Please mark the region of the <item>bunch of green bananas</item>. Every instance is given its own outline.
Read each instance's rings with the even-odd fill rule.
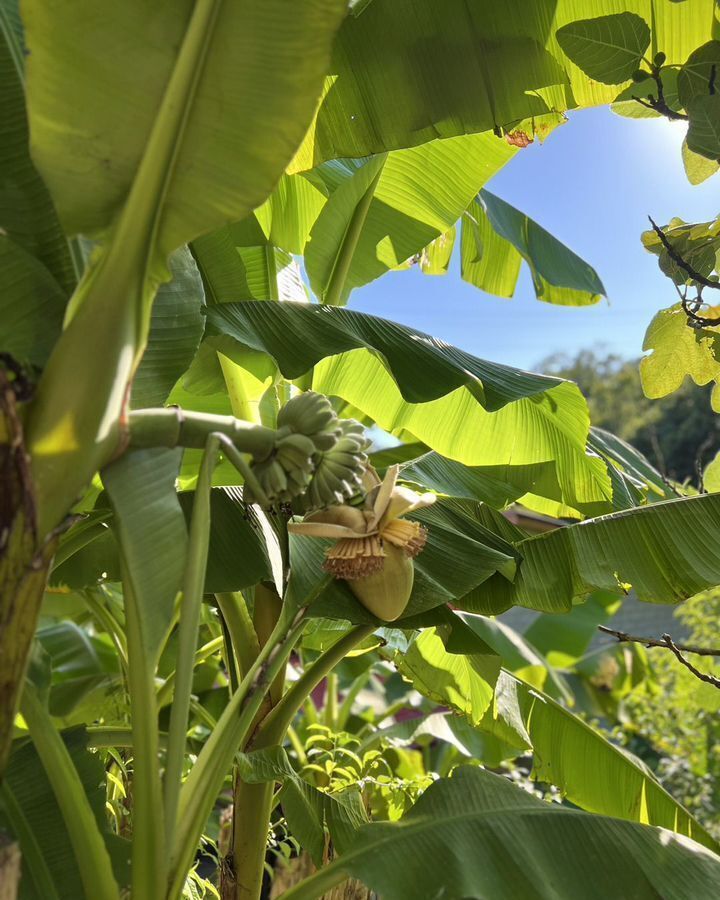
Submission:
[[[319,508],[342,501],[356,493],[361,481],[367,457],[364,451],[370,442],[365,438],[362,425],[352,420],[339,420],[327,397],[310,390],[293,398],[279,410],[277,424],[277,438],[272,453],[264,459],[253,461],[252,470],[271,502],[288,503],[302,495],[308,508]],[[245,498],[247,502],[255,502],[251,487],[245,486]]]
[[[334,504],[340,504],[357,493],[362,484],[362,477],[367,459],[366,450],[370,442],[365,436],[362,424],[350,419],[338,422],[342,433],[332,448],[318,455],[314,473],[307,490],[306,505],[311,509],[318,509]]]

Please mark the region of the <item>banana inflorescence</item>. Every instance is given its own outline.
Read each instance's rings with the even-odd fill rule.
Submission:
[[[310,391],[294,397],[280,409],[278,416],[276,446],[266,458],[252,461],[252,470],[271,502],[288,503],[302,496],[306,509],[316,509],[342,502],[356,494],[361,484],[367,457],[365,451],[369,444],[361,424],[353,420],[339,419],[328,399],[323,395]],[[247,502],[256,502],[250,486],[246,484],[245,497]]]

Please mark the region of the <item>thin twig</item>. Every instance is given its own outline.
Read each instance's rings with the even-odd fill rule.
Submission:
[[[711,685],[716,688],[720,688],[720,680],[713,675],[701,672],[690,663],[682,654],[677,646],[668,634],[664,634],[663,639],[666,645],[674,654],[680,663],[684,666],[696,677],[703,682]]]
[[[688,300],[687,293],[681,293],[675,284],[681,299],[681,305],[691,324],[695,327],[715,327],[720,324],[720,320],[698,315],[698,311],[703,304],[701,293],[703,288],[720,289],[720,282],[707,278],[700,273],[680,255],[670,242],[667,236],[651,217],[648,217],[652,227],[670,258],[698,285],[696,298]]]
[[[669,646],[665,639],[666,635],[661,639],[633,635],[601,625],[597,628],[603,632],[615,637],[619,643],[629,642],[641,644],[647,647],[659,647],[668,648]],[[703,656],[720,657],[720,648],[709,648],[693,645],[673,644],[680,651]]]
[[[710,280],[701,274],[690,265],[675,249],[662,229],[657,225],[650,215],[649,218],[651,225],[671,259],[685,272],[695,281],[705,287],[713,289],[720,289],[720,282]]]
[[[659,68],[654,67],[651,75],[656,85],[658,94],[657,98],[648,97],[648,103],[642,105],[647,105],[659,113],[671,120],[689,120],[689,115],[678,112],[669,107],[664,94],[664,90],[661,73]]]

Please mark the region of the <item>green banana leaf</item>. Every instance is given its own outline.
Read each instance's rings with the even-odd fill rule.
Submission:
[[[115,651],[109,639],[90,634],[72,621],[60,621],[39,627],[36,638],[50,658],[52,677],[48,699],[48,707],[52,716],[65,718],[92,692],[99,688],[110,689],[118,686],[119,662]]]
[[[468,252],[462,255],[472,266],[471,272],[463,271],[463,277],[481,288],[507,296],[513,296],[520,258],[524,259],[530,268],[536,295],[539,300],[560,305],[588,305],[598,302],[605,293],[604,286],[593,268],[533,220],[498,197],[483,188],[463,220],[463,229],[476,230],[471,239],[476,246],[480,259],[476,262]],[[486,251],[492,257],[482,266],[484,249],[482,243],[490,228],[495,233]],[[462,247],[471,247],[470,241],[466,240]],[[487,286],[483,280],[487,273]]]
[[[248,513],[237,488],[213,489],[211,496],[211,516],[210,537],[205,586],[205,593],[236,591],[271,578],[272,567],[262,528],[252,513]],[[61,586],[78,590],[109,581],[120,581],[121,575],[118,545],[111,528],[104,527],[95,532],[88,543],[81,546],[51,573],[50,586]],[[194,492],[184,491],[176,495],[188,526],[192,508]],[[112,522],[112,513],[108,510],[98,510],[97,514]],[[79,522],[67,535],[72,536],[75,529],[82,529],[83,522]],[[237,552],[240,545],[243,549],[242,553]]]
[[[360,313],[306,304],[232,303],[209,309],[206,334],[229,336],[244,347],[270,354],[286,378],[297,378],[313,368],[312,388],[328,394],[342,396],[390,433],[414,436],[442,455],[471,466],[494,466],[551,464],[532,492],[590,514],[611,510],[612,487],[605,462],[596,456],[587,456],[585,448],[589,426],[587,405],[575,385],[484,361],[404,326]]]
[[[652,3],[647,0],[606,0],[600,10],[594,0],[543,0],[530,4],[522,0],[509,0],[501,4],[488,0],[469,4],[461,0],[446,0],[441,5],[429,0],[374,0],[356,17],[347,17],[340,30],[335,45],[323,96],[314,121],[291,167],[296,170],[310,169],[328,158],[365,156],[462,134],[519,128],[530,137],[558,121],[559,114],[570,108],[593,106],[612,102],[620,89],[592,80],[565,55],[555,35],[560,27],[602,14],[634,13],[652,26],[653,50],[664,50],[670,62],[683,62],[691,52],[708,40],[713,16],[713,0],[690,3]]]
[[[147,346],[132,383],[131,404],[134,408],[162,406],[179,377],[186,371],[196,352],[204,331],[204,317],[201,311],[205,299],[201,279],[193,258],[187,248],[181,248],[172,254],[169,264],[172,280],[160,286],[153,304]]]
[[[309,900],[320,896],[349,875],[360,879],[387,900],[443,896],[453,900],[470,897],[485,897],[502,900],[530,897],[540,900],[604,900],[609,897],[632,897],[636,900],[710,900],[716,896],[720,867],[720,858],[698,844],[664,830],[587,813],[539,800],[501,776],[470,766],[459,767],[451,778],[434,782],[399,823],[371,823],[358,831],[352,848],[339,859],[284,895],[287,900]]]
[[[515,150],[492,135],[469,135],[445,140],[433,141],[418,147],[375,157],[359,168],[332,193],[313,226],[305,250],[305,262],[311,286],[320,301],[342,306],[354,288],[364,285],[403,263],[453,226],[474,195],[514,154]]]
[[[489,603],[500,603],[503,597],[509,606],[515,604],[546,612],[569,612],[573,603],[597,588],[620,593],[631,585],[641,600],[659,603],[677,602],[720,583],[720,499],[716,493],[659,502],[571,525],[519,542],[514,546],[523,557],[513,583],[493,577],[481,589]]]
[[[14,835],[20,844],[22,856],[22,872],[18,900],[77,900],[85,895],[78,867],[62,816],[50,784],[32,743],[27,740],[18,740],[13,747],[9,764],[0,789],[0,825]],[[62,736],[106,841],[116,876],[121,884],[129,883],[129,842],[110,833],[106,825],[104,771],[102,759],[86,750],[87,731],[80,727],[64,731]]]
[[[61,331],[64,311],[67,299],[65,292],[42,262],[9,237],[0,232],[0,345],[5,353],[9,353],[18,361],[40,367],[45,364],[55,342]]]
[[[5,236],[42,264],[66,298],[75,285],[76,277],[67,242],[62,230],[50,196],[30,157],[28,127],[25,105],[24,84],[24,51],[21,24],[16,1],[4,0],[0,7],[0,107],[4,111],[0,120],[0,219]],[[7,290],[5,262],[0,268],[0,293],[5,294]]]
[[[134,226],[141,232],[154,221],[155,243],[161,257],[199,235],[244,217],[265,200],[291,158],[308,125],[328,63],[330,45],[346,7],[340,0],[310,0],[288,14],[287,4],[279,0],[255,4],[223,4],[199,6],[189,0],[156,7],[150,16],[143,0],[121,3],[79,2],[68,8],[31,0],[22,7],[28,47],[27,80],[34,157],[50,189],[66,231],[94,235],[108,228],[132,191],[148,190]]]
[[[694,839],[717,852],[718,844],[680,803],[676,802],[640,760],[610,742],[608,738],[547,694],[502,668],[493,681],[476,673],[471,681],[459,667],[463,657],[457,655],[455,644],[468,649],[476,640],[478,653],[487,653],[495,637],[478,620],[481,637],[473,638],[475,618],[467,615],[461,622],[446,614],[449,624],[420,632],[406,652],[395,655],[395,665],[423,695],[462,714],[476,727],[517,747],[526,746],[532,750],[534,778],[555,785],[571,802],[587,811],[667,828]],[[491,702],[485,701],[489,689]]]
[[[269,240],[254,216],[243,222],[227,226],[195,240],[192,245],[192,250],[203,278],[208,303],[218,303],[245,299],[306,301],[308,296],[297,264],[288,251]],[[268,202],[273,201],[273,194]]]
[[[435,452],[427,452],[417,458],[401,465],[401,476],[404,480],[440,494],[483,502],[496,509],[504,509],[527,493],[532,491],[547,475],[553,463],[547,462],[524,466],[468,466],[454,460],[448,459]]]
[[[122,550],[126,605],[132,603],[140,642],[150,670],[156,662],[173,621],[176,596],[181,587],[188,538],[186,524],[175,489],[181,454],[180,450],[152,449],[129,452],[103,470],[102,478],[115,514],[112,525]]]

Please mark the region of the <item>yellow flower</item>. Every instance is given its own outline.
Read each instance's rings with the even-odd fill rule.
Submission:
[[[310,515],[301,523],[288,524],[289,531],[308,536],[336,539],[336,543],[326,551],[325,569],[338,578],[347,580],[353,593],[368,610],[387,622],[399,617],[407,605],[412,589],[414,570],[412,560],[423,550],[427,534],[426,529],[418,523],[401,518],[404,514],[436,502],[433,493],[419,493],[397,485],[399,466],[389,467],[382,483],[374,469],[368,467],[365,474],[366,499],[363,507],[333,506]]]

